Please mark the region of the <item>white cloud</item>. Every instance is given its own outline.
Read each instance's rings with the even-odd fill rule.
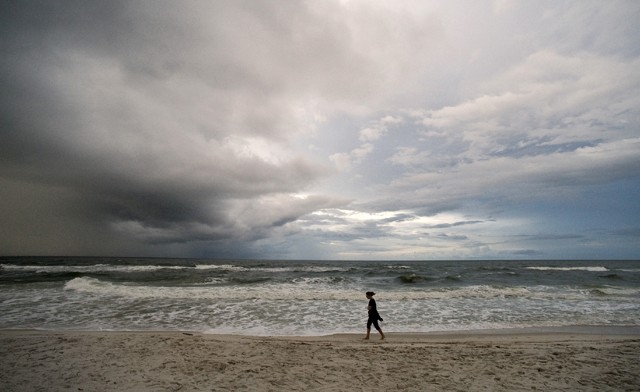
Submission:
[[[336,168],[340,171],[346,171],[350,169],[352,165],[352,159],[350,154],[344,153],[337,153],[330,156],[329,159],[335,164]]]
[[[374,145],[370,143],[365,143],[351,152],[351,155],[354,160],[355,163],[362,163],[362,162],[366,157],[372,153],[374,149]]]
[[[640,98],[628,86],[633,85],[640,86],[640,63],[589,55],[563,56],[553,52],[543,51],[531,55],[521,64],[491,81],[482,83],[484,91],[495,91],[458,104],[426,112],[422,121],[425,126],[424,136],[440,135],[462,139],[471,143],[469,150],[464,152],[467,157],[477,159],[507,147],[506,143],[519,143],[527,139],[544,139],[559,143],[580,141],[611,140],[633,136],[634,128],[623,125],[637,117]]]
[[[374,128],[369,127],[362,129],[360,132],[360,140],[364,142],[367,142],[374,141],[380,138],[386,131],[386,129],[378,128]]]
[[[482,160],[460,165],[453,170],[415,173],[409,174],[393,183],[399,190],[414,189],[412,196],[406,197],[417,207],[425,200],[473,200],[479,198],[498,198],[522,200],[533,198],[561,198],[568,191],[571,196],[576,195],[570,188],[588,185],[606,184],[617,180],[634,178],[640,170],[640,141],[636,138],[601,144],[595,147],[587,147],[568,152],[563,152],[519,158],[504,157]]]
[[[340,153],[332,154],[329,158],[335,165],[338,170],[343,171],[347,171],[351,169],[353,165],[361,164],[374,150],[374,145],[370,143],[364,143],[350,152],[351,153]]]

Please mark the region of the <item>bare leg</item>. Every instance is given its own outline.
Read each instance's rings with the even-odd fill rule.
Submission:
[[[370,333],[371,329],[369,328],[367,328],[367,332],[366,337],[362,340],[369,340],[370,336]]]
[[[384,340],[385,338],[385,336],[382,330],[383,329],[378,329],[379,334],[380,332],[381,338],[380,340]]]

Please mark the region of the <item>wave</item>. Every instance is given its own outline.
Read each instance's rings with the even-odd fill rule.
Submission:
[[[241,266],[229,265],[221,265],[203,264],[199,264],[194,266],[194,268],[198,270],[216,270],[237,271],[244,271],[249,270],[246,268]]]
[[[600,276],[600,278],[616,280],[624,280],[624,277],[620,275],[613,273],[611,274],[609,274]]]
[[[504,272],[513,271],[512,268],[501,266],[480,266],[476,268],[479,271],[500,272]]]
[[[28,284],[46,282],[56,282],[67,281],[74,278],[85,275],[83,273],[70,271],[68,272],[63,271],[61,272],[51,272],[44,274],[37,273],[33,274],[22,274],[18,275],[12,274],[0,274],[0,284]]]
[[[236,272],[244,272],[249,271],[274,273],[293,272],[305,272],[320,273],[343,272],[350,271],[346,268],[313,266],[271,267],[249,267],[227,264],[207,264],[185,265],[129,265],[107,264],[79,265],[30,265],[0,264],[0,269],[6,271],[28,272],[35,273],[98,273],[111,272],[124,273],[149,272],[165,270],[210,270]]]
[[[397,280],[404,284],[417,284],[425,282],[431,282],[439,280],[439,278],[432,277],[415,274],[410,274],[406,275],[397,276]],[[460,275],[448,275],[440,279],[445,280],[443,281],[454,282],[459,282],[464,281]]]
[[[600,272],[607,272],[610,270],[603,266],[599,266],[577,267],[559,267],[537,266],[530,267],[525,268],[530,270],[553,271],[579,271]]]
[[[207,277],[204,282],[197,283],[193,283],[194,286],[206,286],[217,285],[221,285],[229,283],[229,280],[225,278],[213,277]]]
[[[362,288],[345,286],[337,287],[319,284],[283,283],[276,284],[208,286],[199,285],[187,286],[150,286],[111,282],[88,277],[79,277],[71,280],[65,284],[64,289],[85,294],[131,298],[210,300],[231,300],[236,301],[260,299],[265,300],[306,300],[361,301],[364,295]],[[463,299],[519,298],[533,300],[596,300],[612,296],[621,297],[633,301],[639,301],[640,289],[600,288],[587,290],[583,289],[567,288],[559,291],[557,287],[543,286],[521,287],[503,287],[487,285],[478,285],[456,288],[434,288],[426,290],[378,291],[377,299],[383,301],[442,300]]]
[[[408,275],[402,275],[397,278],[400,282],[407,284],[413,284],[435,280],[432,278],[415,274],[410,274]]]
[[[194,286],[207,286],[235,284],[252,284],[269,282],[274,280],[267,277],[245,278],[232,278],[208,277],[203,282],[197,283],[193,283]],[[287,282],[298,285],[330,285],[353,281],[353,279],[337,276],[327,276],[325,277],[298,277],[289,279]]]
[[[334,290],[318,288],[311,290],[308,285],[293,284],[265,284],[257,286],[243,285],[235,285],[215,287],[198,285],[192,286],[146,286],[123,283],[108,282],[88,277],[80,277],[67,282],[64,287],[65,290],[94,295],[120,297],[139,299],[165,299],[218,300],[251,300],[255,299],[276,300],[332,300],[361,299],[363,293],[353,290]]]
[[[636,288],[624,288],[618,287],[605,286],[592,289],[605,295],[609,296],[624,297],[640,299],[640,289]]]
[[[300,277],[294,278],[290,280],[291,283],[300,284],[304,285],[307,284],[311,285],[334,284],[349,282],[353,282],[353,279],[347,277],[337,276],[325,276],[323,277]]]
[[[25,265],[3,264],[0,267],[7,271],[20,271],[40,273],[88,273],[111,272],[145,272],[161,270],[179,270],[193,268],[189,266],[175,266],[153,265],[118,265],[106,264],[84,265]]]
[[[271,279],[267,277],[246,277],[242,276],[244,277],[238,277],[232,278],[228,281],[241,285],[248,285],[261,283],[265,283],[271,281]]]
[[[276,267],[249,267],[233,265],[221,265],[199,264],[194,267],[197,269],[204,270],[211,269],[215,270],[238,271],[243,271],[266,272],[272,273],[295,272],[315,272],[319,273],[338,272],[346,272],[350,270],[347,268],[331,267],[309,266]]]

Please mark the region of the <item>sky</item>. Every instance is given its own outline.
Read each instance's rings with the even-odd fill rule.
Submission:
[[[640,259],[640,2],[608,0],[380,1],[375,0],[227,1],[2,1],[0,4],[0,255],[124,256],[277,259]]]

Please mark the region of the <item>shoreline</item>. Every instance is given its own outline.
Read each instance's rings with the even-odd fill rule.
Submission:
[[[263,336],[211,334],[185,331],[76,331],[0,330],[0,384],[8,391],[72,391],[87,390],[186,391],[238,390],[255,391],[360,391],[375,389],[415,391],[536,390],[640,390],[640,334],[637,327],[574,327],[570,329],[525,329],[407,333],[389,332],[383,342],[372,332],[371,341],[362,341],[363,334],[339,334],[320,336]]]
[[[386,335],[408,337],[442,337],[449,336],[453,338],[464,336],[475,336],[530,335],[621,335],[632,337],[640,334],[640,325],[572,325],[566,326],[522,327],[516,327],[458,330],[440,330],[417,332],[390,331],[385,333]],[[0,335],[7,333],[89,333],[99,333],[166,334],[180,333],[193,335],[250,337],[261,338],[311,338],[309,339],[345,336],[357,336],[366,332],[365,328],[357,332],[342,332],[317,335],[259,335],[247,333],[235,332],[226,333],[192,330],[115,330],[105,329],[101,330],[75,329],[18,328],[0,328]],[[372,336],[379,336],[376,331],[372,329]]]

